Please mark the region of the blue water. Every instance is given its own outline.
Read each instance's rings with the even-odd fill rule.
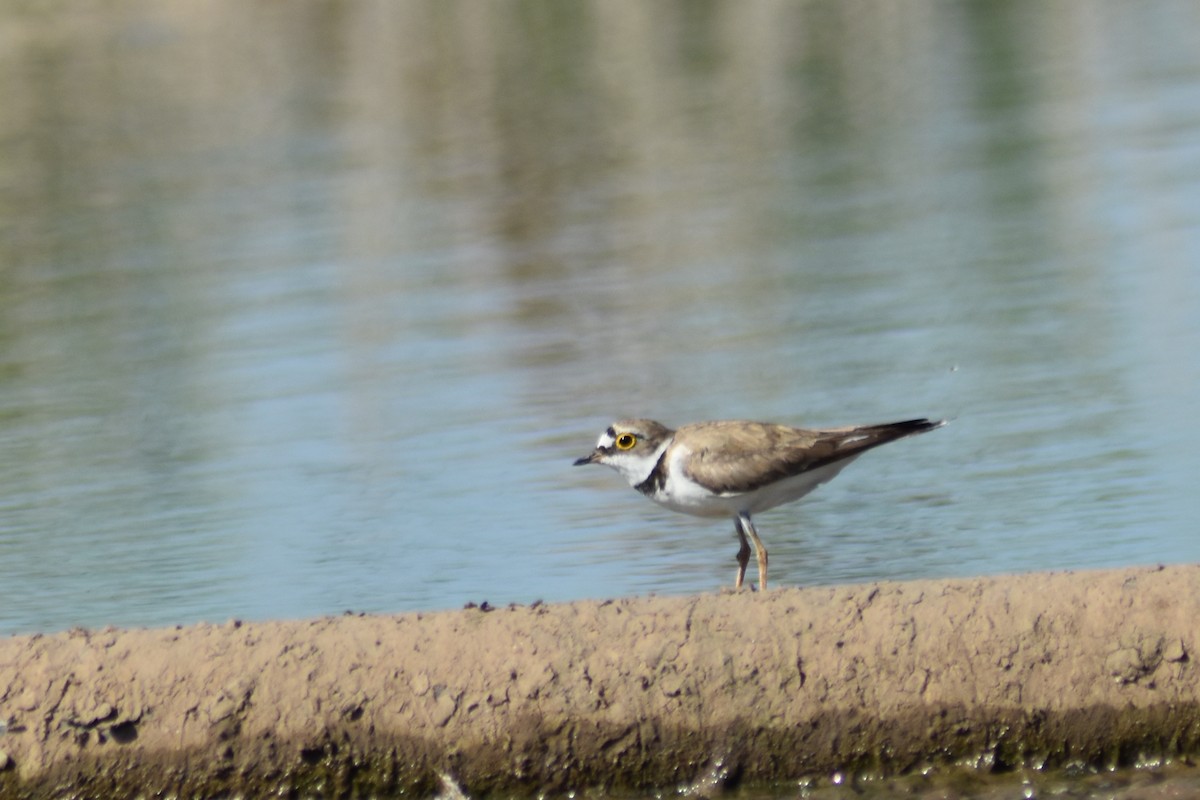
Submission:
[[[816,426],[931,416],[951,419],[949,427],[871,453],[808,499],[759,518],[776,586],[1200,560],[1200,423],[1200,62],[1193,5],[910,4],[870,8],[838,3],[673,5],[412,3],[317,6],[232,1],[38,12],[19,6],[2,11],[0,155],[0,632],[437,608],[635,594],[712,591],[733,581],[733,525],[675,516],[648,503],[608,470],[571,468],[613,418],[644,414],[670,423],[740,416]]]

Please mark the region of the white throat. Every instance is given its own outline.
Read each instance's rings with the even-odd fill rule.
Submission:
[[[671,440],[667,439],[652,453],[646,455],[616,452],[607,457],[604,463],[618,471],[631,487],[635,487],[647,480],[665,450],[669,447]]]

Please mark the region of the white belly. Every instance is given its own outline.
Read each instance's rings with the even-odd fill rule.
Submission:
[[[750,492],[716,494],[684,477],[681,469],[672,469],[663,488],[651,497],[655,502],[674,511],[704,517],[727,517],[743,512],[752,514],[764,511],[799,499],[833,478],[855,458],[851,457],[762,487]]]

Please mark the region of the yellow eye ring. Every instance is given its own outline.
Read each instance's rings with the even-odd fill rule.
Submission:
[[[618,435],[615,440],[616,447],[620,450],[630,450],[636,445],[638,440],[636,434],[626,432]]]

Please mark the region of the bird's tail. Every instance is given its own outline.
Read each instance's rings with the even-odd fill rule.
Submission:
[[[869,427],[882,431],[886,430],[899,436],[905,436],[929,431],[947,425],[947,420],[932,420],[925,418],[920,418],[872,426]]]

